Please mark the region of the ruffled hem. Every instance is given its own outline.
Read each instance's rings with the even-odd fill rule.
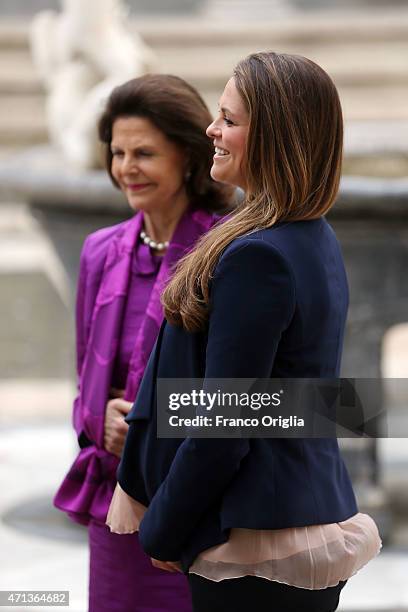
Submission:
[[[229,540],[225,543],[203,551],[196,559],[188,571],[214,581],[237,578],[250,575],[309,590],[320,590],[333,586],[352,577],[380,552],[382,545],[375,522],[369,516],[360,513],[341,523],[277,530],[262,530],[232,529]]]
[[[93,519],[103,523],[105,522],[108,510],[113,494],[116,482],[116,470],[120,460],[103,450],[98,450],[92,445],[81,450],[57,492],[54,498],[54,505],[59,509],[67,513],[72,520],[83,525],[87,525]]]
[[[251,529],[231,529],[229,540],[223,544],[215,546],[200,553],[191,566],[189,572],[217,582],[222,580],[253,576],[308,590],[320,590],[335,586],[353,576],[379,554],[382,546],[377,527],[372,519],[366,514],[359,513],[344,522],[323,525],[318,525],[296,528],[263,530]],[[112,532],[122,534],[137,532],[147,508],[132,498],[117,484],[106,521]]]
[[[238,565],[232,570],[229,566],[228,571],[220,561],[216,572],[214,572],[214,567],[208,567],[213,564],[200,560],[196,560],[190,568],[189,573],[196,574],[204,578],[217,582],[225,580],[241,578],[245,576],[252,576],[299,588],[307,590],[323,590],[329,587],[337,586],[340,582],[348,580],[358,573],[362,569],[374,558],[378,556],[382,548],[382,544],[380,544],[374,556],[357,568],[352,574],[335,580],[324,586],[307,586],[304,582],[299,582],[294,579],[284,579],[276,575],[272,577],[265,575],[265,572],[255,567],[246,567]]]

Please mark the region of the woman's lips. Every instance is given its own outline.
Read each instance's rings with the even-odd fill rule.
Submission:
[[[152,185],[149,183],[147,184],[127,184],[126,187],[128,190],[133,191],[140,191]]]
[[[215,153],[213,157],[214,160],[218,160],[223,158],[227,158],[230,156],[230,152],[222,147],[219,147],[217,144],[215,147]]]

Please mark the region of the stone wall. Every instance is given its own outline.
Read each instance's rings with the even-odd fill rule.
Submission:
[[[205,12],[206,5],[230,5],[230,9],[234,15],[234,5],[238,5],[241,10],[243,4],[242,0],[126,0],[133,14],[163,14]],[[406,6],[406,0],[285,0],[285,2],[293,8],[305,11],[324,9],[341,9],[388,8],[399,6]],[[59,8],[62,0],[2,0],[0,6],[0,16],[30,16],[41,10]],[[249,15],[253,12],[254,5],[249,1],[245,3]]]
[[[202,6],[206,4],[207,0],[127,0],[126,4],[130,7],[132,13],[149,13],[153,14],[162,13],[190,13],[202,8]],[[2,0],[0,4],[0,16],[9,16],[28,17],[33,15],[40,10],[49,9],[59,9],[61,5],[61,0]]]

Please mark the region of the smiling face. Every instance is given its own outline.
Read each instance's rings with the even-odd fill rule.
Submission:
[[[214,180],[233,185],[246,189],[245,166],[246,147],[249,125],[249,117],[241,97],[236,87],[234,78],[231,78],[226,85],[220,100],[218,117],[207,129],[207,135],[214,141],[215,153],[211,170],[211,175]]]
[[[135,211],[142,210],[148,213],[161,212],[165,214],[187,206],[187,197],[185,189],[186,159],[186,154],[147,119],[139,117],[125,117],[116,119],[113,124],[111,145],[112,157],[111,173],[125,195],[131,208]]]

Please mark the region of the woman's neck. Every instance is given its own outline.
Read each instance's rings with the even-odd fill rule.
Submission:
[[[171,240],[178,223],[188,206],[187,198],[183,199],[178,202],[168,211],[156,211],[144,212],[144,227],[147,235],[156,242],[163,243]]]

